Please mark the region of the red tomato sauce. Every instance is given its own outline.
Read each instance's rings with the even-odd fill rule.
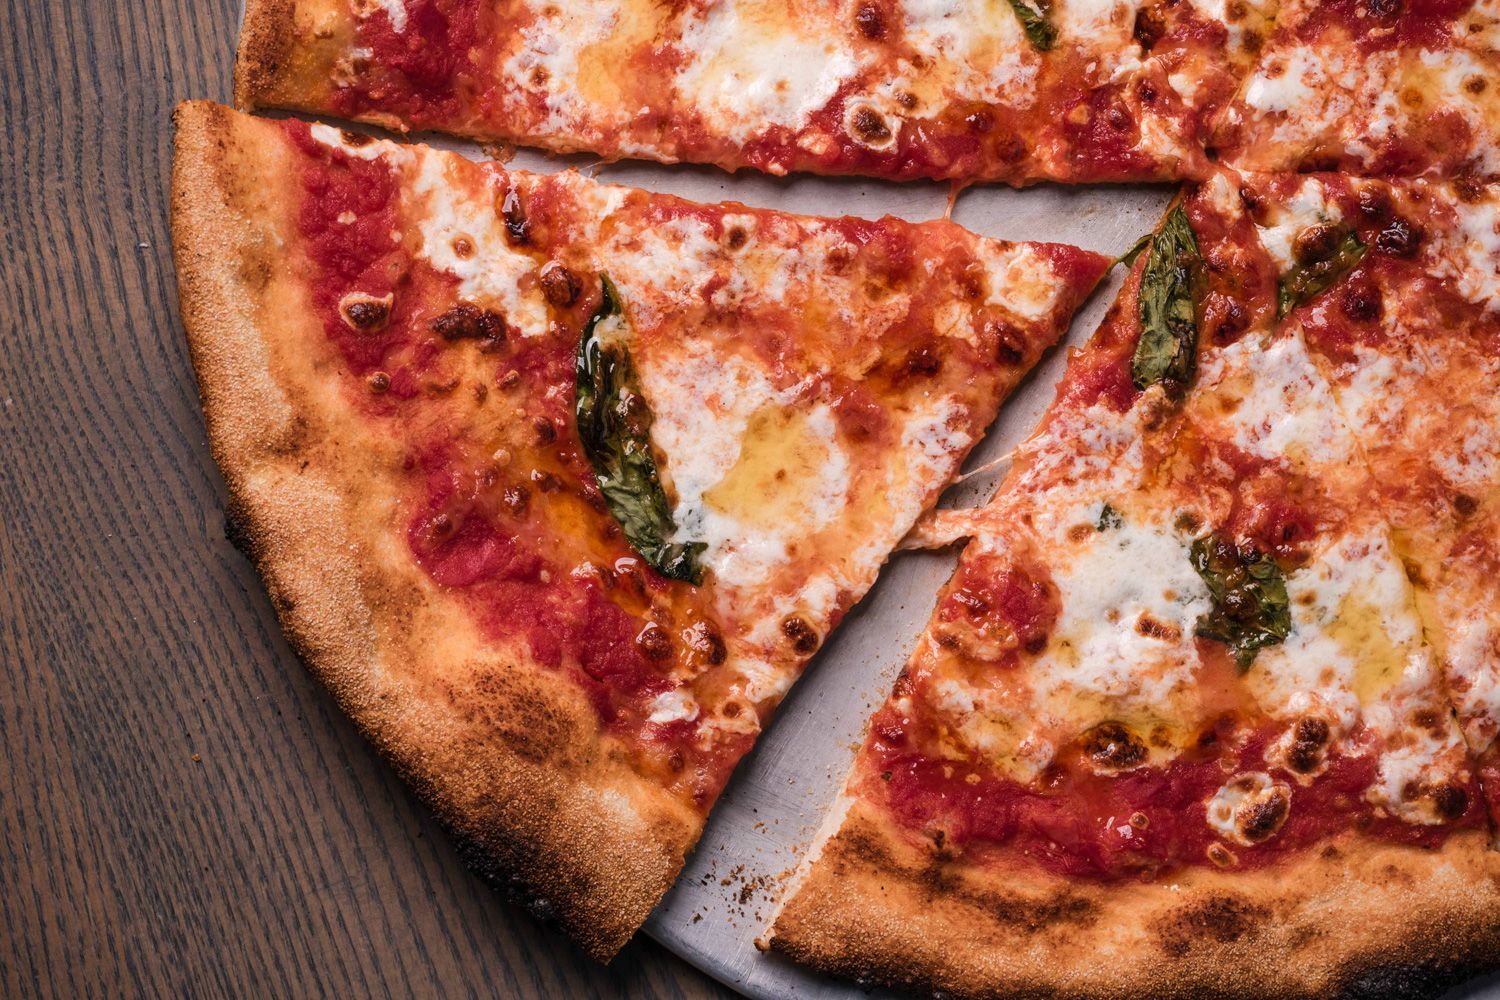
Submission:
[[[1485,815],[1477,781],[1471,779],[1465,813],[1452,823],[1433,826],[1410,824],[1379,813],[1364,795],[1376,780],[1376,759],[1359,735],[1306,787],[1265,764],[1263,753],[1275,731],[1226,719],[1204,734],[1198,745],[1167,765],[1142,767],[1107,777],[1059,759],[1033,784],[1022,784],[994,773],[978,760],[946,761],[923,753],[922,722],[907,720],[889,704],[874,718],[859,781],[860,794],[883,805],[906,830],[978,863],[1029,864],[1062,876],[1106,879],[1153,878],[1185,866],[1262,867],[1347,830],[1394,842],[1435,849],[1455,830],[1482,827]],[[1235,774],[1265,770],[1292,787],[1290,812],[1281,828],[1265,842],[1249,846],[1230,841],[1208,824],[1206,803]]]
[[[588,698],[604,726],[625,740],[647,767],[663,768],[671,785],[704,806],[715,798],[751,737],[737,735],[700,742],[700,722],[650,723],[651,699],[676,686],[670,670],[683,651],[652,659],[636,641],[658,606],[671,607],[681,623],[703,617],[689,587],[661,577],[635,557],[603,503],[574,427],[574,352],[596,294],[586,296],[543,337],[507,339],[485,349],[444,342],[433,322],[458,305],[456,280],[411,257],[395,234],[404,231],[397,174],[385,161],[362,159],[314,140],[305,124],[287,122],[288,139],[301,154],[302,205],[294,222],[307,260],[314,307],[342,370],[346,399],[395,437],[403,448],[404,513],[397,526],[416,565],[470,613],[488,638],[507,647],[519,641],[539,664],[567,673]],[[472,374],[476,349],[487,393],[500,393],[509,379],[526,388],[503,401],[516,427],[549,431],[514,448],[509,462],[496,462],[488,435],[494,417],[471,421],[454,416],[449,394],[475,390],[458,377]],[[394,292],[390,318],[376,330],[353,330],[340,314],[340,302],[352,291],[377,297]],[[382,390],[371,390],[372,377],[387,376]]]

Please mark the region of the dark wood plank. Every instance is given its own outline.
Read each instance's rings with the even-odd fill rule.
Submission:
[[[649,941],[636,941],[606,970],[496,896],[461,869],[448,842],[289,653],[254,574],[223,537],[223,488],[209,458],[178,318],[166,215],[169,109],[182,97],[228,97],[235,0],[169,0],[157,5],[88,0],[78,3],[8,3],[0,11],[0,237],[0,609],[0,996],[444,995],[689,997],[729,994]]]

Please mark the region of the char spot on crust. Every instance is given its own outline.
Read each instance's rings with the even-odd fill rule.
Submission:
[[[1241,897],[1225,894],[1215,894],[1180,909],[1163,919],[1156,928],[1161,948],[1171,957],[1183,957],[1202,945],[1231,944],[1256,933],[1260,925],[1269,919],[1270,911]]]
[[[471,728],[473,739],[505,745],[526,760],[538,763],[575,764],[582,760],[588,741],[581,738],[585,725],[556,702],[519,680],[516,669],[502,666],[477,672],[470,685],[449,685],[446,695],[455,715]]]

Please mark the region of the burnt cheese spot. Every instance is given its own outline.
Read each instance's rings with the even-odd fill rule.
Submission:
[[[710,665],[716,666],[723,663],[727,654],[726,646],[717,628],[711,623],[705,620],[700,620],[689,629],[685,638],[690,649],[702,660]]]
[[[819,643],[817,634],[809,623],[803,618],[795,614],[784,619],[781,624],[782,633],[789,641],[795,651],[801,654],[808,654],[816,650]]]
[[[1340,308],[1345,316],[1354,322],[1372,322],[1380,319],[1383,313],[1383,301],[1380,289],[1372,284],[1360,282],[1345,288],[1340,297]]]
[[[870,40],[879,40],[885,37],[887,31],[884,15],[879,6],[867,1],[859,5],[855,14],[855,24],[861,35]]]
[[[1410,257],[1418,251],[1424,235],[1419,227],[1400,217],[1391,219],[1376,237],[1375,244],[1377,250],[1390,255],[1400,257]]]
[[[576,301],[581,289],[580,283],[570,270],[559,263],[553,262],[541,271],[540,279],[544,295],[547,301],[555,307],[564,308],[570,306]]]
[[[1145,744],[1124,725],[1117,722],[1104,722],[1085,733],[1082,742],[1083,751],[1096,766],[1116,770],[1124,770],[1136,767],[1145,762],[1148,752]]]
[[[666,659],[671,655],[672,647],[671,639],[666,630],[654,622],[648,622],[636,637],[635,642],[638,649],[648,660],[661,661]]]
[[[346,326],[359,332],[368,333],[377,331],[386,325],[391,315],[394,296],[392,292],[379,297],[359,292],[351,292],[342,297],[338,305],[340,316]]]
[[[505,322],[500,314],[491,310],[483,310],[471,304],[461,303],[439,316],[432,322],[432,330],[445,341],[476,340],[488,344],[504,343],[505,335]]]
[[[1324,749],[1328,741],[1330,733],[1326,720],[1310,717],[1300,720],[1296,725],[1287,757],[1289,766],[1297,772],[1306,774],[1316,769],[1322,762]]]

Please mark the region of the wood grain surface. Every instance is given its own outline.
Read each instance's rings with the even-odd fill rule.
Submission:
[[[257,578],[224,537],[223,486],[209,456],[178,314],[166,216],[170,109],[179,98],[229,98],[236,1],[6,0],[0,12],[0,325],[0,663],[0,996],[315,996],[698,997],[730,994],[648,940],[637,938],[607,970],[496,896],[463,869],[445,837],[288,651]]]

